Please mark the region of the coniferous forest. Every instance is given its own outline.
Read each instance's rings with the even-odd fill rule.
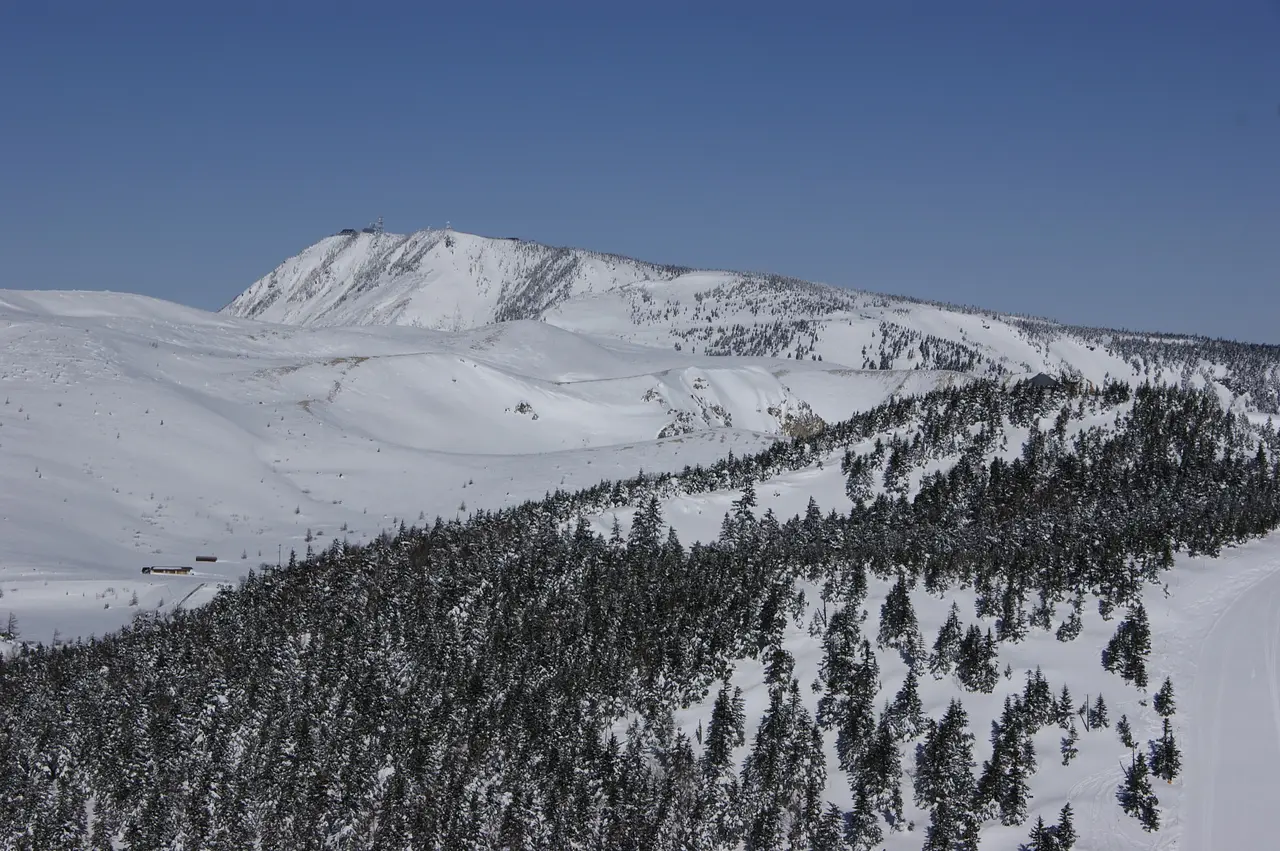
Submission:
[[[1172,723],[1178,687],[1149,668],[1151,631],[1140,593],[1173,568],[1177,553],[1211,554],[1280,526],[1280,440],[1223,409],[1215,395],[1188,389],[1110,384],[1093,393],[977,381],[917,397],[899,398],[810,436],[674,474],[645,475],[457,521],[393,530],[363,548],[339,543],[278,569],[262,567],[203,607],[162,618],[141,616],[119,633],[56,648],[28,644],[0,663],[0,841],[14,849],[470,848],[625,849],[871,849],[908,826],[907,802],[928,816],[912,833],[925,850],[977,849],[983,824],[1022,825],[1027,849],[1068,851],[1076,845],[1071,805],[1053,822],[1027,817],[1030,778],[1074,758],[1081,734],[1117,737],[1130,750],[1114,805],[1154,832],[1162,821],[1152,778],[1172,780],[1182,767]],[[1001,649],[1038,630],[1072,642],[1085,604],[1097,607],[1115,629],[1096,661],[1121,688],[1150,691],[1165,733],[1137,742],[1128,718],[1031,670],[989,731],[973,728],[963,697],[990,693],[1006,672]],[[781,473],[838,463],[849,499],[787,518],[759,508],[755,486]],[[715,541],[682,541],[663,519],[662,501],[717,489],[736,492]],[[822,646],[817,712],[809,711],[782,635],[807,623]],[[758,724],[747,726],[742,693],[728,684],[735,662],[749,658],[763,663],[768,705]],[[958,587],[973,592],[974,610],[955,608],[937,633],[922,631],[912,593],[942,597]],[[919,682],[953,676],[961,692],[936,718],[922,712]],[[882,689],[877,649],[900,655],[910,673],[900,690]],[[701,700],[713,706],[706,729],[681,730],[672,713]],[[590,520],[620,506],[635,509],[629,528],[600,533]],[[849,779],[849,808],[827,801],[827,777],[837,771]],[[1060,727],[1061,753],[1035,752],[1034,734]],[[868,593],[873,579],[891,586],[883,598]],[[989,759],[975,753],[978,738],[990,739]]]

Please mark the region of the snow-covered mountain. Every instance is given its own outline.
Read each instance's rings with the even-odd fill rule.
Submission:
[[[981,682],[944,671],[917,677],[921,717],[940,718],[959,697],[969,713],[976,767],[999,762],[983,731],[1014,716],[1034,676],[1063,689],[1057,721],[1019,735],[1033,759],[1026,798],[983,816],[983,847],[1017,847],[1037,816],[1052,822],[1067,802],[1076,809],[1081,848],[1236,847],[1262,836],[1262,819],[1240,821],[1223,801],[1263,814],[1268,787],[1231,777],[1272,725],[1275,654],[1240,652],[1239,641],[1274,624],[1280,541],[1275,534],[1215,558],[1181,549],[1122,600],[1151,613],[1150,686],[1170,675],[1185,703],[1172,722],[1187,743],[1185,777],[1159,787],[1164,832],[1154,836],[1117,806],[1116,794],[1133,749],[1100,717],[1101,694],[1142,743],[1162,734],[1148,689],[1099,666],[1099,655],[1117,629],[1111,596],[1122,586],[1015,587],[1074,565],[1121,570],[1141,562],[1107,546],[1146,539],[1104,511],[1061,513],[1099,521],[1067,541],[1082,558],[1065,560],[1044,535],[1059,504],[1104,480],[1129,490],[1168,478],[1171,489],[1134,492],[1134,522],[1169,523],[1167,511],[1203,510],[1220,536],[1248,519],[1214,494],[1271,493],[1277,446],[1274,428],[1250,429],[1276,407],[1276,347],[1083,329],[758,275],[678,269],[576,250],[442,232],[361,234],[328,238],[257,283],[219,316],[144,297],[101,293],[0,291],[0,628],[11,612],[25,642],[46,642],[103,632],[205,604],[256,566],[340,540],[395,548],[385,530],[538,501],[580,500],[578,520],[607,547],[639,550],[648,505],[688,544],[798,540],[809,568],[738,596],[776,595],[769,641],[788,656],[740,651],[722,675],[741,694],[743,731],[729,761],[746,776],[779,695],[777,658],[792,666],[788,715],[821,754],[817,793],[843,817],[858,806],[853,772],[841,767],[841,730],[818,731],[830,633],[838,606],[853,607],[874,663],[868,712],[906,695],[913,647],[936,649],[955,605],[975,635],[1005,632]],[[1224,417],[1211,398],[1190,394],[1171,408],[1141,407],[1124,392],[1049,391],[1039,403],[1011,380],[1042,369],[1101,382],[1106,377],[1206,385],[1248,418]],[[1177,436],[1186,462],[1253,476],[1251,489],[1214,477],[1192,497],[1173,498],[1180,468],[1161,447]],[[691,753],[704,753],[717,691],[672,707],[671,723]],[[897,851],[920,847],[930,809],[909,799],[882,844]],[[272,645],[301,660],[330,641],[297,621]],[[915,635],[898,649],[884,627],[905,594]],[[197,553],[219,557],[184,576],[141,575],[141,565],[191,564]],[[969,487],[1009,490],[989,515],[965,507]],[[944,572],[981,555],[984,580],[937,581]],[[917,730],[901,742],[904,793],[910,794]],[[1145,475],[1094,474],[1131,452]],[[1042,524],[975,526],[1026,510],[1042,514]],[[694,590],[721,606],[736,586],[706,582]],[[399,580],[392,561],[379,574],[391,590],[429,585]],[[461,630],[481,607],[441,608]],[[627,739],[634,706],[611,719],[614,734]],[[402,661],[401,649],[381,646],[364,659]],[[380,642],[382,628],[360,619],[361,641]],[[371,789],[398,772],[369,763]],[[1126,428],[1133,433],[1110,453],[1097,449]],[[557,560],[555,581],[530,585],[540,595],[566,579]],[[201,705],[240,706],[233,690]],[[332,585],[338,609],[360,597]],[[21,740],[35,749],[48,739],[41,728]],[[176,689],[191,697],[217,676]],[[272,682],[300,682],[296,672],[265,675]],[[619,601],[649,599],[618,585]],[[0,652],[14,652],[19,642],[0,636]],[[872,415],[823,428],[886,403]],[[1014,487],[1045,487],[1016,500]],[[725,623],[766,624],[757,614]]]
[[[17,612],[32,635],[96,633],[129,617],[127,606],[104,606],[103,589],[138,588],[140,565],[187,561],[205,550],[222,560],[204,571],[206,580],[232,579],[257,562],[306,549],[309,530],[322,546],[336,535],[366,541],[400,518],[457,514],[539,498],[548,490],[589,486],[603,479],[711,462],[731,451],[741,454],[875,405],[894,394],[921,392],[967,380],[953,373],[853,371],[824,363],[699,356],[583,336],[542,322],[516,321],[454,333],[402,327],[298,328],[230,318],[140,296],[104,293],[0,291],[0,520],[0,579],[7,592],[3,610]],[[147,583],[154,602],[177,602],[157,583]]]
[[[1077,327],[1048,321],[815,284],[775,275],[694,270],[583,250],[441,230],[425,230],[412,234],[358,233],[326,237],[256,282],[222,311],[230,316],[305,326],[402,325],[454,331],[514,319],[539,319],[565,329],[699,354],[757,356],[841,363],[857,369],[943,369],[990,375],[1065,374],[1098,383],[1110,378],[1211,385],[1246,410],[1280,412],[1280,348],[1202,338]]]

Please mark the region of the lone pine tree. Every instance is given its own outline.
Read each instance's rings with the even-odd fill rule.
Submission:
[[[1172,716],[1176,710],[1176,706],[1173,687],[1170,679],[1166,677],[1160,689],[1153,697],[1153,707],[1159,716],[1166,718]]]
[[[959,618],[958,605],[953,601],[948,617],[939,630],[930,658],[930,670],[935,679],[941,679],[952,671],[959,658],[964,634]]]
[[[1124,768],[1124,781],[1117,791],[1117,798],[1123,811],[1139,820],[1145,831],[1152,832],[1158,829],[1159,825],[1158,799],[1153,792],[1150,781],[1148,764],[1144,753],[1138,752],[1129,766]]]
[[[999,680],[998,655],[997,644],[990,630],[984,635],[981,629],[975,624],[971,624],[961,643],[956,669],[957,676],[965,687],[972,691],[991,694]]]
[[[1169,783],[1179,774],[1181,767],[1181,754],[1172,731],[1170,719],[1166,716],[1163,720],[1163,731],[1160,739],[1147,742],[1151,756],[1150,763],[1152,773]]]
[[[1116,725],[1116,730],[1122,744],[1127,748],[1131,750],[1135,749],[1137,745],[1136,741],[1133,737],[1132,730],[1127,715],[1122,714]]]

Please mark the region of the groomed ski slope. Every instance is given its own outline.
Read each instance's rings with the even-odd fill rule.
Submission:
[[[1212,622],[1196,656],[1189,705],[1194,727],[1186,759],[1187,785],[1183,802],[1183,851],[1273,847],[1275,807],[1280,800],[1280,547],[1269,548],[1259,547],[1258,579],[1241,590]]]

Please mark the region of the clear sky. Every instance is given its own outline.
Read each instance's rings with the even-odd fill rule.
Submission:
[[[282,260],[328,233],[384,216],[388,230],[405,232],[450,221],[460,230],[612,251],[661,262],[779,272],[813,280],[1104,325],[1204,333],[1280,343],[1280,0],[1128,0],[788,3],[514,2],[110,2],[0,2],[0,287],[109,289],[140,292],[215,310]]]

